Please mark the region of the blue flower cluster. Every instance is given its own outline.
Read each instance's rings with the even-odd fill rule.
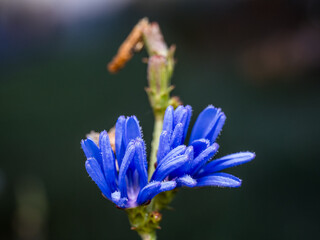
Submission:
[[[232,175],[220,172],[221,170],[242,164],[251,160],[256,156],[252,152],[243,152],[232,154],[215,160],[211,160],[218,150],[219,146],[215,141],[223,126],[226,118],[222,111],[210,105],[200,113],[192,130],[188,147],[184,144],[193,109],[189,106],[180,106],[175,110],[170,105],[165,112],[163,126],[157,156],[157,166],[149,182],[148,180],[146,150],[138,120],[135,116],[129,117],[120,116],[115,126],[115,152],[112,148],[106,131],[100,132],[99,145],[89,138],[80,142],[87,158],[85,166],[89,175],[98,186],[105,197],[121,208],[132,208],[147,203],[155,196],[161,192],[173,190],[174,188],[183,186],[190,187],[215,186],[224,187],[238,187],[242,184],[240,179]]]

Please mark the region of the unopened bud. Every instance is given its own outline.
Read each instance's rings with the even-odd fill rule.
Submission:
[[[167,61],[165,57],[160,55],[154,55],[149,58],[148,65],[148,74],[149,88],[156,93],[159,94],[164,90],[167,90],[168,86],[167,67]]]
[[[148,27],[143,28],[142,31],[146,40],[147,48],[148,51],[150,56],[155,55],[167,56],[168,52],[168,48],[165,42],[159,26],[157,23],[154,22],[150,24],[149,23]]]

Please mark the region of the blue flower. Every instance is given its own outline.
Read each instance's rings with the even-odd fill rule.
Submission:
[[[94,141],[89,138],[81,141],[82,148],[87,158],[85,165],[88,173],[92,179],[99,187],[105,197],[121,208],[132,208],[143,204],[149,201],[160,192],[172,190],[176,187],[176,181],[153,181],[148,183],[147,165],[145,145],[137,118],[134,116],[126,118],[124,116],[120,116],[116,124],[115,135],[115,153],[113,152],[108,135],[106,131],[101,132],[99,138],[99,146],[96,145]]]
[[[214,186],[225,187],[238,187],[242,184],[240,179],[232,175],[221,172],[222,170],[248,162],[255,157],[254,153],[248,152],[235,153],[215,160],[211,160],[218,151],[219,146],[215,141],[222,129],[226,118],[224,113],[220,109],[210,106],[200,113],[193,127],[188,146],[184,145],[193,109],[189,106],[180,106],[175,110],[170,105],[165,112],[162,132],[160,136],[157,157],[157,165],[150,182],[148,182],[146,150],[138,120],[135,116],[129,117],[120,116],[117,121],[115,129],[115,152],[111,146],[107,131],[100,132],[98,145],[91,139],[82,140],[81,144],[87,159],[85,166],[89,175],[98,186],[105,197],[121,208],[132,208],[147,203],[155,196],[164,191],[169,191],[181,186],[192,187]]]
[[[230,174],[219,172],[222,170],[248,162],[254,158],[256,154],[249,152],[243,152],[232,154],[212,161],[213,156],[217,153],[219,146],[215,141],[222,129],[226,118],[225,114],[218,108],[209,106],[200,113],[193,127],[190,138],[188,147],[182,145],[185,139],[190,121],[192,108],[189,106],[179,106],[175,111],[170,105],[166,111],[164,119],[163,130],[161,134],[157,159],[157,167],[152,177],[152,181],[173,180],[177,181],[177,186],[198,187],[208,186],[229,187],[238,187],[242,184],[240,179]],[[187,156],[187,159],[183,164],[178,157],[182,158],[183,156]]]

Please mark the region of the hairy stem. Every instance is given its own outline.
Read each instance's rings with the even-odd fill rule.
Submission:
[[[144,45],[149,55],[148,62],[148,86],[146,89],[155,118],[149,165],[148,175],[150,180],[155,169],[155,165],[157,161],[157,155],[163,124],[163,120],[166,109],[169,105],[177,106],[181,103],[177,97],[170,98],[170,93],[173,89],[170,82],[174,67],[174,58],[175,46],[169,48],[165,42],[159,26],[156,22],[149,23],[148,19],[145,18],[139,21],[127,38],[120,47],[117,54],[108,65],[108,69],[111,73],[115,73],[121,69],[133,56],[134,52],[139,52]],[[136,231],[143,240],[156,240],[156,230],[160,228],[159,225],[162,217],[159,211],[167,206],[174,196],[174,191],[168,193],[164,193],[153,199],[148,206],[143,205],[126,210],[132,229]]]

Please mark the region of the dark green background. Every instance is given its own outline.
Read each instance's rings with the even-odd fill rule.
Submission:
[[[228,171],[243,179],[243,186],[239,189],[222,189],[214,188],[181,190],[172,204],[174,210],[164,212],[158,239],[233,239],[316,239],[320,237],[319,218],[320,210],[319,201],[320,107],[319,64],[305,68],[295,73],[288,71],[278,74],[255,77],[244,73],[239,58],[245,49],[277,33],[288,31],[294,32],[318,18],[316,12],[310,10],[309,1],[280,1],[276,5],[263,1],[234,3],[229,5],[177,1],[170,4],[144,4],[140,1],[134,1],[131,5],[114,14],[75,21],[67,26],[57,25],[38,35],[22,22],[15,24],[1,23],[0,107],[1,145],[0,178],[0,239],[138,239],[137,234],[129,230],[129,225],[124,212],[117,209],[100,195],[99,190],[89,178],[84,167],[85,158],[80,146],[80,140],[91,130],[111,129],[119,115],[136,115],[142,126],[146,143],[149,151],[152,133],[153,117],[144,88],[147,84],[146,77],[146,65],[141,62],[146,53],[137,54],[118,75],[110,75],[104,68],[135,23],[144,16],[159,22],[167,42],[177,44],[177,64],[172,82],[176,87],[173,93],[193,107],[192,124],[200,112],[209,104],[221,107],[228,117],[219,141],[220,147],[219,156],[245,150],[254,151],[257,156],[253,162]],[[319,51],[319,43],[312,46],[315,51]]]

